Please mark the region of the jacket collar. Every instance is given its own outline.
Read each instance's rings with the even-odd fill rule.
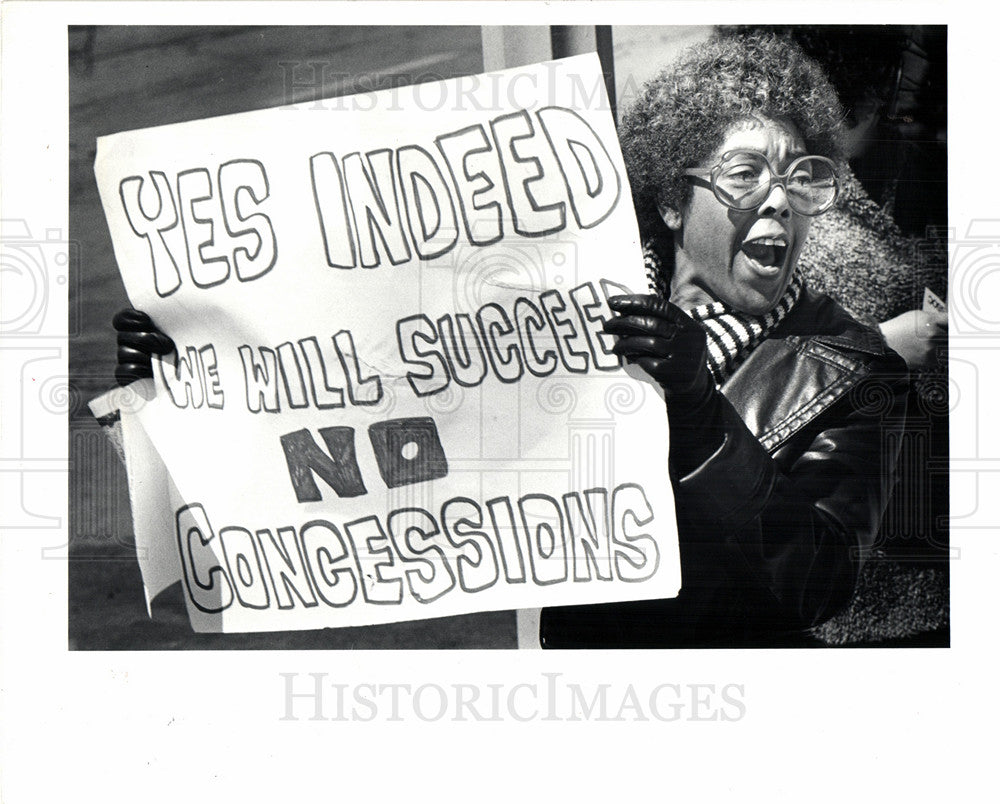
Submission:
[[[856,326],[848,330],[843,335],[820,335],[814,336],[815,340],[833,347],[860,352],[871,355],[881,356],[886,354],[886,345],[880,333],[872,328]]]
[[[772,452],[846,394],[871,373],[873,364],[886,359],[889,354],[879,333],[859,323],[829,298],[807,290],[794,309],[770,337],[758,346],[722,387],[722,391],[763,446]]]
[[[887,347],[878,329],[860,323],[829,297],[807,287],[803,293],[800,303],[793,309],[775,336],[788,338],[796,341],[809,338],[838,349],[876,356],[887,355]]]

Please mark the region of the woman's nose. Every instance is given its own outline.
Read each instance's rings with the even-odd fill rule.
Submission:
[[[765,217],[775,217],[785,219],[789,218],[791,214],[786,192],[784,187],[778,183],[774,183],[769,193],[758,209],[758,215]]]

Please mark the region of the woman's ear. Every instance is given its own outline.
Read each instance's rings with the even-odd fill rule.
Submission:
[[[682,225],[682,217],[677,209],[661,201],[657,201],[657,209],[661,218],[669,229],[676,232],[680,230]]]

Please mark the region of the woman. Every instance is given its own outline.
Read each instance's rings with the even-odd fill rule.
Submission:
[[[820,69],[792,45],[766,35],[718,39],[651,83],[623,123],[621,137],[641,230],[647,239],[646,263],[658,295],[617,297],[609,302],[618,315],[605,329],[618,337],[616,352],[641,367],[664,388],[671,433],[670,461],[681,543],[682,593],[674,600],[548,609],[542,614],[541,639],[546,647],[774,644],[831,615],[852,596],[864,549],[872,544],[884,505],[905,405],[906,367],[875,330],[862,326],[828,298],[808,291],[794,270],[812,218],[830,208],[838,191],[834,168],[841,128],[839,103]],[[120,381],[150,374],[148,352],[170,352],[173,344],[140,313],[128,311],[118,315]]]
[[[829,298],[809,291],[795,270],[812,219],[835,202],[842,114],[836,96],[819,67],[787,41],[759,33],[713,40],[649,83],[624,121],[620,133],[651,279],[659,295],[615,297],[609,304],[620,315],[606,326],[617,337],[616,353],[639,365],[664,388],[671,434],[670,460],[681,544],[682,592],[675,600],[544,610],[540,634],[545,647],[801,644],[803,629],[829,618],[851,598],[865,550],[872,545],[886,501],[905,409],[906,367],[875,330],[859,324]]]

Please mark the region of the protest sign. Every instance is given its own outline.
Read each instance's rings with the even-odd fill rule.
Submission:
[[[134,496],[162,496],[156,527],[136,527],[148,595],[180,579],[194,628],[203,631],[258,631],[361,625],[489,610],[675,596],[680,584],[674,509],[667,472],[667,420],[661,390],[611,353],[606,296],[646,285],[626,177],[596,57],[590,55],[501,72],[101,137],[94,169],[129,300],[175,340],[177,353],[154,363],[155,396],[123,418],[126,444],[137,427],[165,468],[162,481],[131,489]]]

